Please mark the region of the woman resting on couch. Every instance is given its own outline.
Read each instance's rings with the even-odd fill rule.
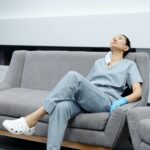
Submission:
[[[142,80],[140,74],[136,65],[133,61],[123,58],[129,52],[130,46],[130,41],[125,35],[119,34],[112,39],[110,43],[110,47],[111,51],[103,58],[96,60],[91,70],[86,78],[77,72],[71,71],[66,74],[49,94],[45,100],[43,105],[33,113],[15,120],[5,120],[2,125],[10,132],[14,134],[20,135],[22,134],[26,135],[30,135],[34,134],[35,128],[37,123],[41,118],[47,114],[49,115],[48,133],[47,150],[60,150],[61,145],[63,140],[65,130],[68,124],[68,120],[74,117],[81,112],[85,111],[93,113],[94,112],[108,112],[112,113],[114,111],[119,107],[126,104],[139,100],[142,94],[141,87]],[[128,85],[134,91],[129,95],[125,97],[121,96]]]

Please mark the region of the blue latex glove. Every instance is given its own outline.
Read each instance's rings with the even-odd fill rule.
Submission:
[[[122,98],[121,98],[118,100],[113,102],[111,106],[110,111],[111,113],[116,109],[119,107],[128,103],[128,99],[124,97]]]

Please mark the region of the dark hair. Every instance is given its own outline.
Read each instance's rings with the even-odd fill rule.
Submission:
[[[124,36],[126,40],[126,44],[129,48],[129,50],[124,52],[124,57],[130,52],[131,44],[129,38],[123,34],[120,34]]]

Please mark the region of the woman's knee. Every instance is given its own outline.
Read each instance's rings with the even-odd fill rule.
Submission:
[[[74,82],[81,82],[82,81],[82,77],[81,74],[75,71],[69,71],[66,75],[69,81],[70,80]]]
[[[58,102],[55,109],[56,109],[62,112],[65,111],[67,111],[71,106],[72,108],[72,106],[69,101],[64,101],[62,102]]]
[[[57,103],[56,107],[55,108],[55,112],[56,110],[58,114],[59,112],[59,114],[67,116],[69,118],[73,115],[81,111],[80,110],[73,102],[68,101],[65,101]]]
[[[75,78],[80,76],[80,74],[78,72],[74,71],[69,71],[67,74],[68,77]]]

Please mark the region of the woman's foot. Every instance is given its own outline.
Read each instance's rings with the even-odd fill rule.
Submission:
[[[21,134],[28,135],[33,135],[35,131],[35,127],[37,123],[43,116],[47,114],[46,110],[45,112],[44,106],[42,106],[34,112],[25,117],[22,117],[18,119],[14,120],[5,120],[2,124],[8,131],[14,134],[19,135],[23,135]]]
[[[26,121],[27,120],[23,117],[21,117],[21,118],[13,120],[7,120],[3,121],[2,125],[11,133],[17,135],[23,135],[21,134],[28,135],[33,135],[35,131],[35,126],[34,126],[30,128]]]

